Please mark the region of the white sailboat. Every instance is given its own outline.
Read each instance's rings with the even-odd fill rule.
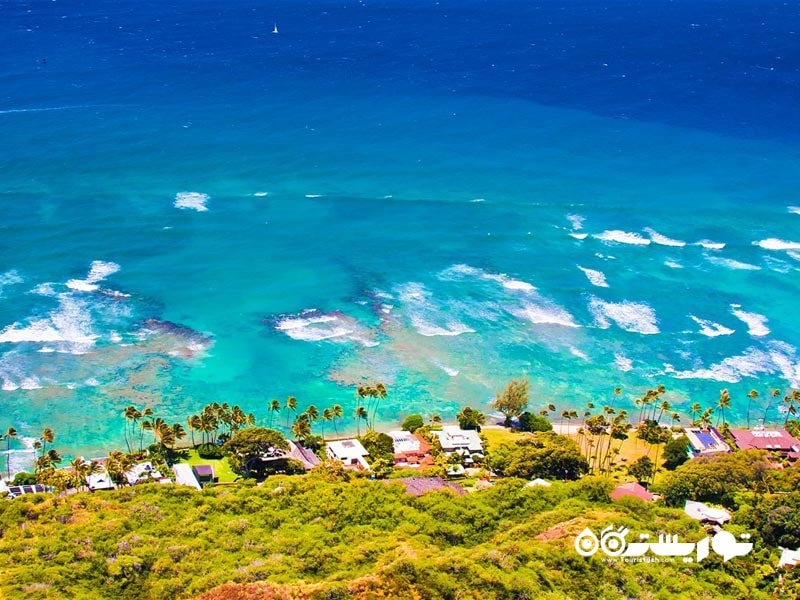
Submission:
[[[274,21],[274,26],[272,32],[274,34],[278,34],[279,32],[276,21],[275,23]]]

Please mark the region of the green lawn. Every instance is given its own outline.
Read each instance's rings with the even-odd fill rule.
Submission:
[[[484,435],[487,441],[489,450],[501,444],[508,442],[516,442],[522,436],[528,435],[526,433],[504,428],[483,427],[480,434]]]
[[[228,462],[227,458],[219,459],[207,459],[199,457],[196,449],[188,449],[188,457],[186,461],[189,465],[206,464],[212,466],[215,477],[217,477],[219,483],[225,483],[232,482],[239,476],[232,471]]]

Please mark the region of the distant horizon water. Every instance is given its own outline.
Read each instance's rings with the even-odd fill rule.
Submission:
[[[382,380],[390,392],[376,413],[379,425],[399,424],[411,412],[453,419],[462,405],[491,412],[487,402],[514,376],[530,378],[532,413],[554,403],[560,410],[611,401],[615,386],[623,389],[614,406],[630,411],[647,388],[663,384],[673,409],[687,415],[692,402],[713,407],[724,387],[732,394],[731,420],[744,424],[751,388],[760,394],[753,403],[763,415],[772,389],[800,388],[800,318],[795,310],[800,262],[800,56],[795,52],[800,16],[791,6],[748,1],[716,2],[449,2],[250,2],[10,2],[0,7],[0,33],[10,49],[0,55],[0,427],[18,429],[11,466],[30,464],[33,440],[48,426],[65,456],[97,456],[124,445],[124,406],[148,406],[168,421],[181,421],[213,401],[237,404],[266,423],[270,399],[297,396],[298,410],[342,404],[352,429],[357,384]],[[766,419],[781,423],[785,416],[773,401]]]

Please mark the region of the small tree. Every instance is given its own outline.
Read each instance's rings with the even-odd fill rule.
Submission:
[[[460,428],[466,430],[480,430],[480,426],[485,423],[485,415],[479,411],[470,407],[465,407],[458,413],[457,418]]]
[[[418,414],[412,414],[405,418],[402,424],[401,429],[413,433],[418,429],[424,425],[424,420],[422,416]]]
[[[663,453],[664,463],[664,467],[670,470],[674,470],[689,459],[688,451],[689,445],[689,441],[686,436],[682,436],[667,442]]]
[[[519,430],[529,432],[542,431],[552,431],[552,424],[544,416],[534,415],[527,411],[519,415]]]
[[[505,424],[508,425],[513,417],[520,415],[527,408],[529,384],[527,378],[521,379],[512,379],[506,386],[503,392],[497,395],[492,404],[493,408],[505,415]]]
[[[232,470],[248,478],[255,462],[263,457],[275,457],[289,450],[289,446],[283,435],[277,431],[261,427],[254,427],[240,430],[235,433],[232,438],[224,444],[223,450],[228,457]]]
[[[655,466],[652,460],[646,456],[642,456],[631,464],[628,468],[628,474],[636,478],[639,483],[642,483],[650,481],[654,474],[655,470]]]

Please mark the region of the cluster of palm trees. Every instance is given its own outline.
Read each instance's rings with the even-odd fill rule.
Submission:
[[[358,385],[356,391],[356,409],[355,416],[358,433],[360,437],[360,424],[363,419],[366,423],[367,429],[371,431],[374,427],[377,411],[380,401],[387,396],[387,389],[383,383],[379,382],[374,385]],[[362,406],[361,401],[366,401],[365,406]]]
[[[125,428],[125,441],[129,453],[134,452],[132,442],[138,437],[138,451],[143,452],[145,430],[151,432],[155,443],[159,443],[165,447],[174,449],[175,444],[186,436],[186,431],[180,423],[170,424],[160,417],[154,417],[153,409],[146,407],[141,410],[131,404],[123,410],[123,415],[126,421]]]
[[[37,473],[44,470],[53,469],[63,461],[60,455],[54,448],[47,449],[47,444],[52,444],[56,436],[50,427],[44,428],[38,439],[33,444],[34,450],[38,451],[39,455],[35,462],[35,470]]]
[[[194,431],[201,433],[201,444],[216,443],[222,434],[228,438],[241,428],[255,425],[256,419],[254,413],[245,413],[238,405],[230,406],[226,403],[219,403],[215,402],[205,406],[202,411],[198,414],[187,417],[187,425],[191,433],[192,445],[195,446]]]

